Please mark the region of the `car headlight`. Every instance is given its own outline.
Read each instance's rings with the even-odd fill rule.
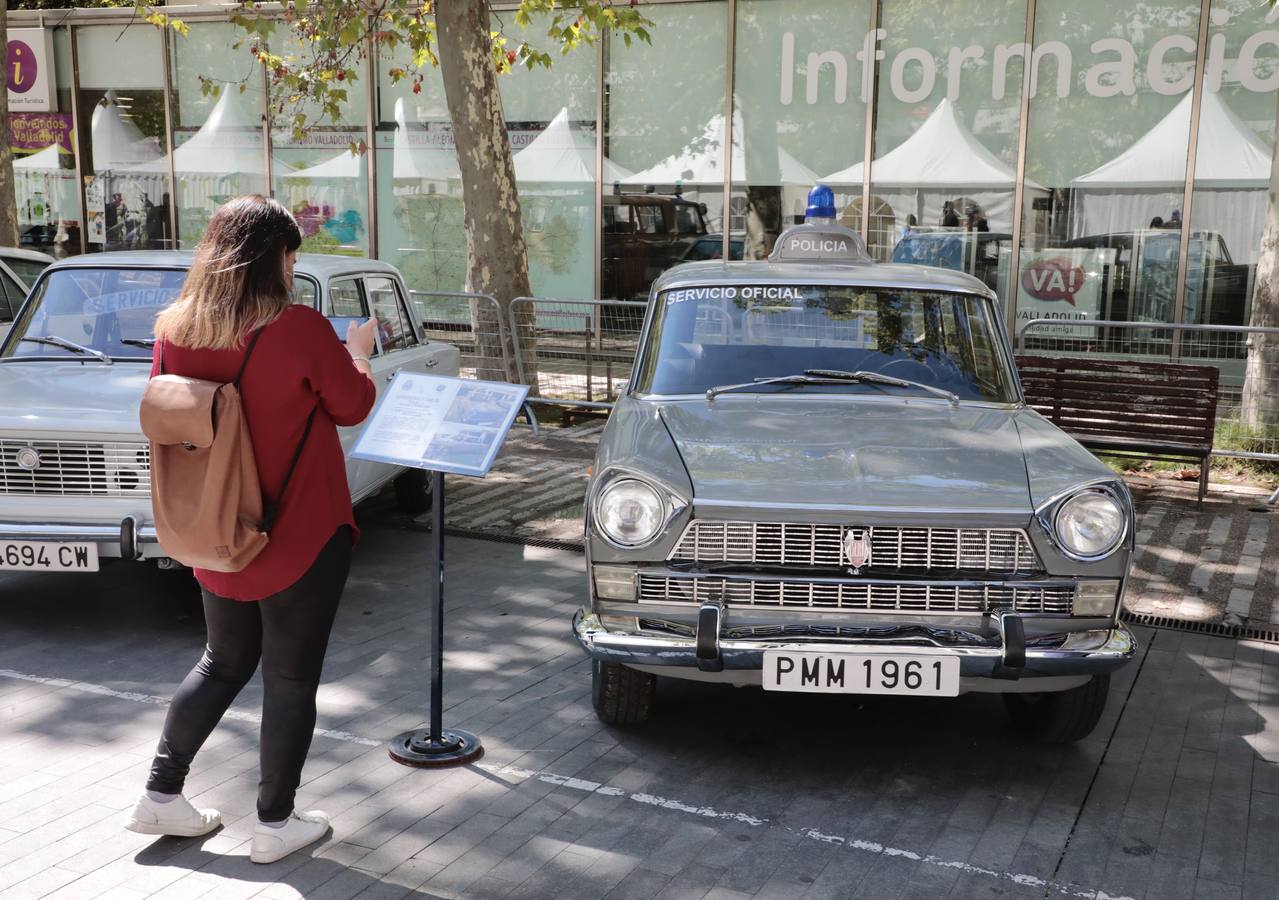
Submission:
[[[600,493],[596,506],[596,520],[603,534],[614,543],[625,546],[638,546],[653,540],[662,529],[666,516],[665,503],[657,490],[644,482],[631,478],[623,478],[612,482]]]
[[[1070,553],[1083,558],[1094,558],[1104,556],[1115,550],[1123,536],[1126,522],[1126,512],[1118,500],[1105,490],[1090,489],[1078,493],[1061,504],[1054,518],[1054,532],[1061,545]]]

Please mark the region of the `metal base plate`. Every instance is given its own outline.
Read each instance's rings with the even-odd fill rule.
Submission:
[[[429,730],[404,732],[389,742],[388,751],[391,758],[402,764],[417,767],[446,767],[464,765],[479,759],[484,751],[479,738],[468,732],[457,730],[442,730],[440,742],[432,742]]]

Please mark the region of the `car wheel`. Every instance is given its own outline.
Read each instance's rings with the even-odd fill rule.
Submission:
[[[598,718],[606,724],[621,725],[640,724],[649,718],[656,691],[656,676],[615,663],[606,663],[595,660],[592,665],[592,702]]]
[[[1109,674],[1098,674],[1082,685],[1065,691],[1027,694],[1009,693],[1003,695],[1008,712],[1016,728],[1026,735],[1042,742],[1064,744],[1076,742],[1088,736],[1095,728],[1104,710],[1108,694],[1110,678]]]
[[[432,505],[431,492],[431,483],[429,473],[420,469],[408,469],[394,479],[393,484],[397,505],[401,512],[415,516],[429,511]]]

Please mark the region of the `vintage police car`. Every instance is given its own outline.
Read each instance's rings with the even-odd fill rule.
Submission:
[[[62,260],[43,272],[0,349],[0,570],[97,571],[102,558],[155,559],[164,567],[171,567],[152,525],[148,444],[138,423],[138,407],[151,365],[153,317],[178,295],[192,254],[176,251],[138,251],[86,255]],[[396,268],[370,259],[302,254],[295,265],[294,299],[335,318],[377,316],[379,325],[372,375],[380,393],[396,370],[456,375],[460,356],[455,346],[423,339],[407,306],[408,294]],[[429,488],[424,472],[350,459],[346,469],[353,502],[371,495],[394,478],[398,502],[411,513],[429,508]],[[339,428],[342,445],[349,450],[360,429]]]
[[[700,262],[673,269],[655,284],[633,377],[603,433],[586,501],[590,601],[574,618],[575,635],[593,661],[593,700],[598,716],[607,723],[636,723],[648,718],[659,675],[789,691],[951,696],[970,691],[1002,692],[1015,724],[1042,739],[1068,743],[1088,735],[1104,710],[1110,673],[1132,658],[1136,644],[1117,617],[1134,543],[1132,499],[1121,480],[1072,439],[1025,406],[994,293],[972,276],[934,267],[872,263],[858,234],[837,226],[820,190],[815,189],[810,221],[784,232],[768,262]]]

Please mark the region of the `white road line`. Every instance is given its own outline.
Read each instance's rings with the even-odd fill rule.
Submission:
[[[965,862],[946,859],[845,836],[829,834],[810,828],[793,828],[742,812],[725,811],[640,792],[630,792],[594,781],[512,766],[478,763],[476,767],[492,774],[520,780],[535,780],[573,790],[613,797],[623,797],[633,802],[706,818],[735,822],[755,827],[764,826],[776,827],[812,840],[886,857],[897,857],[973,875],[1046,890],[1060,896],[1088,900],[1135,900],[1130,897],[1049,882],[1036,876],[1005,872],[974,866]],[[128,691],[120,691],[98,684],[32,675],[8,669],[0,669],[0,677],[58,687],[73,691],[152,705],[168,705],[169,698]],[[315,728],[314,735],[375,748],[385,743],[343,731]],[[260,714],[230,709],[225,716],[234,720],[261,724]]]

